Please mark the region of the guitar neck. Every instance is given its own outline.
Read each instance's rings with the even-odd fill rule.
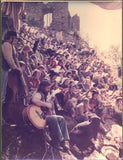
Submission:
[[[26,82],[24,77],[23,74],[20,74],[21,80],[23,85],[26,98],[27,103],[28,101],[27,99],[28,95],[28,90]],[[16,51],[15,48],[13,48],[14,56],[16,63],[16,65],[20,68],[21,68],[17,57],[16,55]]]

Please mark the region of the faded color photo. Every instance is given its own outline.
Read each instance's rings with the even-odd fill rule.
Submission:
[[[3,2],[1,6],[2,13],[1,20],[2,35],[1,50],[1,109],[2,115],[1,119],[2,125],[1,129],[2,149],[1,159],[4,160],[92,160],[118,160],[123,158],[122,145],[122,43],[122,4],[120,1],[116,2],[84,2],[80,1],[76,2],[49,2],[33,1],[31,2]]]

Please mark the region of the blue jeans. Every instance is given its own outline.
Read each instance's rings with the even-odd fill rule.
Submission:
[[[47,118],[47,122],[49,129],[51,138],[53,138],[51,139],[59,142],[69,140],[69,136],[67,126],[65,120],[63,116],[55,115],[48,115]]]
[[[6,71],[2,69],[2,80],[1,84],[2,82],[1,86],[2,92],[1,99],[3,100],[1,100],[3,104],[4,100],[5,102],[6,90],[8,78],[8,70]]]

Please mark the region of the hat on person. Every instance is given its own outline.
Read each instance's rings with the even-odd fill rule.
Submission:
[[[4,39],[5,40],[11,39],[9,38],[11,37],[16,37],[17,39],[17,33],[14,31],[9,31],[5,34]]]
[[[25,65],[26,65],[24,61],[19,61],[20,66]]]
[[[44,69],[44,66],[43,65],[39,65],[37,69],[41,69],[40,68]]]

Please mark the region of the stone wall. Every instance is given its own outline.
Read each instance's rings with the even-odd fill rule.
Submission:
[[[72,28],[71,29],[75,32],[79,31],[80,29],[80,19],[78,15],[77,14],[75,15],[71,18],[71,22]]]
[[[53,29],[59,31],[68,31],[70,27],[70,15],[68,11],[68,3],[66,2],[58,3],[60,2],[51,3],[54,5],[53,18],[52,16],[53,21],[52,19],[51,29]]]
[[[25,4],[25,12],[27,12],[27,22],[29,25],[36,26],[42,28],[44,27],[44,15],[48,13],[52,13],[52,22],[49,28],[53,30],[60,31],[68,32],[72,30],[73,31],[79,31],[79,17],[76,15],[71,18],[70,14],[68,10],[68,2],[50,2],[46,3],[40,2],[28,2],[26,3]]]
[[[43,2],[38,3],[40,2],[26,2],[25,5],[25,9],[24,9],[26,13],[27,11],[27,18],[26,16],[27,20],[27,23],[31,26],[36,26],[42,28],[44,25],[43,16],[44,18],[43,8],[45,8],[45,4],[44,6]]]

